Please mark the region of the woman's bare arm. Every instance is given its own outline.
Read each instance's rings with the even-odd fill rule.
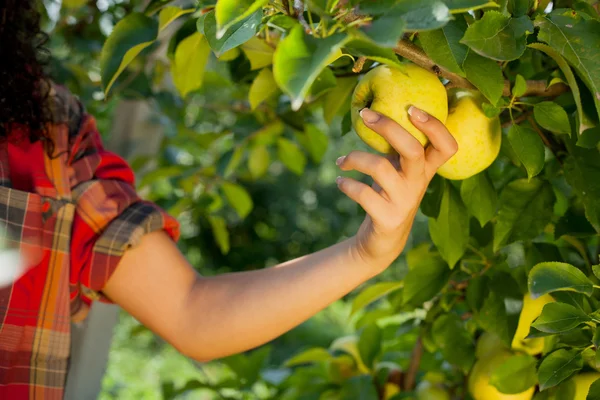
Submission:
[[[377,184],[370,186],[349,178],[338,179],[337,183],[341,191],[361,205],[368,214],[356,235],[321,251],[268,268],[249,272],[231,273],[209,278],[198,275],[165,232],[157,232],[146,235],[139,246],[127,251],[102,292],[184,354],[198,360],[210,360],[253,348],[266,342],[293,328],[389,266],[403,249],[421,200],[428,184],[438,168],[456,152],[456,143],[440,121],[414,109],[411,121],[430,138],[431,143],[426,149],[396,122],[369,110],[361,113],[366,124],[386,139],[399,153],[388,158],[364,152],[353,152],[337,161],[342,170],[356,170],[372,176]]]

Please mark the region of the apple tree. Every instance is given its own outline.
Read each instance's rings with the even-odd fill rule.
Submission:
[[[600,16],[596,0],[257,0],[181,1],[69,2],[73,19],[85,22],[92,8],[101,24],[110,24],[110,34],[96,48],[97,79],[78,88],[99,86],[93,97],[108,104],[118,96],[149,99],[156,108],[155,120],[167,130],[164,155],[136,160],[135,168],[153,162],[154,170],[143,174],[140,185],[150,197],[174,214],[202,222],[209,238],[201,249],[203,263],[226,261],[243,269],[244,257],[226,258],[244,241],[274,240],[275,233],[254,214],[260,201],[253,188],[265,185],[276,163],[288,170],[288,180],[303,179],[310,167],[321,163],[329,146],[355,139],[351,104],[354,88],[370,70],[382,65],[401,71],[411,63],[435,75],[448,91],[467,90],[478,94],[477,118],[500,121],[502,146],[484,170],[459,180],[436,176],[428,189],[409,247],[390,271],[403,265],[402,273],[383,274],[347,297],[354,331],[322,346],[304,347],[277,366],[267,365],[264,348],[223,360],[233,371],[230,378],[215,383],[192,380],[181,386],[166,382],[162,390],[166,399],[197,389],[209,389],[225,398],[332,399],[504,399],[595,399],[600,398],[600,312],[600,90]],[[71,85],[81,77],[82,66],[57,62],[54,72]],[[259,236],[241,238],[233,232],[250,220]],[[282,243],[268,250],[281,257],[302,255]],[[84,22],[70,24],[83,32],[91,28]],[[468,114],[459,129],[472,129]]]

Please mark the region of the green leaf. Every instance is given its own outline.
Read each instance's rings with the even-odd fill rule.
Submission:
[[[442,257],[449,265],[452,269],[465,252],[469,241],[469,215],[458,193],[451,184],[446,184],[441,202],[438,218],[429,220],[429,231],[433,242],[438,249]]]
[[[159,32],[163,31],[169,25],[178,18],[183,15],[191,13],[196,10],[192,8],[188,9],[183,9],[179,7],[173,6],[169,6],[162,8],[159,14]]]
[[[316,126],[312,124],[305,124],[305,134],[306,134],[309,153],[315,163],[320,163],[322,159],[326,152],[328,144],[329,139],[327,135],[323,132]]]
[[[482,109],[484,114],[489,118],[494,118],[499,115],[500,115],[503,110],[504,109],[498,106],[494,106],[487,102],[483,102],[482,105]]]
[[[568,116],[566,112],[562,107],[555,103],[550,101],[544,101],[536,104],[534,107],[534,115],[535,119],[540,126],[547,130],[557,134],[564,134],[571,135],[571,128]]]
[[[420,305],[434,297],[446,284],[450,276],[450,271],[447,265],[438,255],[430,253],[418,259],[417,265],[412,266],[404,280],[403,300],[403,304]]]
[[[488,58],[483,57],[477,54],[473,51],[469,51],[465,60],[463,66],[467,79],[480,90],[483,95],[489,100],[492,105],[496,105],[503,93],[504,79],[500,66],[494,61]]]
[[[594,149],[586,149],[576,146],[568,145],[570,156],[564,161],[564,173],[567,180],[583,203],[585,210],[585,214],[588,220],[597,231],[600,232],[600,181],[597,176],[600,176],[600,157],[598,157],[598,151]]]
[[[160,9],[173,2],[175,0],[151,0],[144,11],[144,13],[150,16]]]
[[[595,149],[600,141],[600,125],[592,128],[587,129],[580,134],[578,139],[576,145],[588,149]]]
[[[597,232],[584,215],[582,209],[582,213],[576,212],[572,209],[568,209],[566,213],[559,219],[555,226],[554,237],[557,239],[564,235],[567,235],[575,237],[586,237],[595,236]]]
[[[481,306],[481,308],[476,314],[475,318],[479,326],[487,332],[491,332],[495,334],[509,347],[517,327],[510,324],[503,298],[494,291],[491,291],[484,294],[490,293],[485,298]],[[472,298],[471,301],[476,301],[477,299]],[[472,293],[472,296],[477,294]]]
[[[600,279],[600,264],[595,264],[597,265],[592,265],[592,269],[593,273],[596,277]],[[600,331],[597,331],[597,332],[599,335],[599,340],[600,338]],[[598,348],[600,345],[600,340],[597,345]]]
[[[339,394],[339,399],[350,400],[378,400],[379,398],[373,379],[370,375],[362,375],[358,376],[354,376],[344,381]]]
[[[306,165],[306,157],[296,144],[288,139],[282,138],[278,138],[277,142],[278,148],[278,158],[289,170],[298,175],[302,175],[303,172]]]
[[[255,70],[263,68],[272,64],[273,57],[275,49],[268,44],[263,40],[255,36],[240,46],[241,48],[249,60],[251,65],[251,70]]]
[[[352,56],[363,57],[384,64],[401,68],[402,66],[392,49],[382,48],[369,41],[357,39],[352,39],[345,46],[345,50],[349,52]]]
[[[537,383],[536,359],[529,355],[513,355],[493,370],[489,381],[491,385],[497,388],[500,393],[509,394],[517,394],[525,391]]]
[[[446,5],[447,5],[452,13],[463,13],[468,11],[472,11],[484,8],[496,8],[500,6],[496,2],[488,0],[445,0]]]
[[[221,38],[229,28],[248,17],[252,14],[262,9],[262,6],[269,2],[267,0],[218,0],[215,9],[215,15],[218,33],[217,38]]]
[[[399,16],[404,21],[406,30],[411,31],[423,31],[437,29],[443,27],[451,19],[451,15],[448,6],[441,1],[437,0],[422,0],[418,1],[400,1],[396,3],[395,7],[390,10],[386,14]]]
[[[337,85],[337,81],[335,75],[331,69],[326,67],[321,72],[314,81],[311,86],[307,95],[306,96],[304,101],[307,103],[313,102],[319,97],[325,93],[331,91]]]
[[[243,158],[244,150],[244,146],[240,146],[226,152],[221,156],[217,162],[217,173],[224,178],[228,178],[233,174],[240,164]]]
[[[270,164],[270,155],[268,150],[265,145],[257,145],[252,148],[249,154],[248,159],[248,167],[251,174],[254,179],[257,179],[263,176],[267,171]]]
[[[402,36],[405,27],[405,23],[403,20],[392,14],[393,15],[385,15],[381,16],[365,26],[361,27],[360,31],[367,39],[372,41],[376,45],[384,47],[392,48],[396,46],[398,41]]]
[[[527,125],[522,125],[512,124],[508,132],[507,136],[510,142],[511,146],[519,160],[525,168],[530,179],[540,173],[544,167],[545,157],[545,147],[543,142],[535,130]]]
[[[600,21],[593,19],[585,19],[577,12],[571,10],[559,9],[547,15],[539,15],[535,20],[535,25],[539,28],[538,39],[546,43],[565,58],[586,85],[592,94],[598,115],[600,116],[600,63],[598,57],[600,53]]]
[[[525,92],[527,88],[527,83],[523,76],[519,74],[517,74],[515,81],[515,83],[512,89],[512,93],[511,93],[513,97],[521,97]]]
[[[348,109],[350,102],[350,97],[357,82],[357,77],[341,77],[337,79],[337,84],[325,97],[323,101],[323,114],[326,122],[330,124],[335,116]]]
[[[482,227],[495,216],[498,200],[497,193],[489,176],[484,171],[463,181],[460,190],[461,197],[470,214],[476,217]]]
[[[567,81],[572,93],[578,112],[579,121],[584,121],[588,118],[584,115],[579,88],[573,72],[564,58],[556,51],[549,46],[541,43],[533,43],[528,45],[530,47],[536,49],[545,53],[555,61],[561,70]],[[580,129],[579,133],[582,133],[584,129]]]
[[[275,144],[276,138],[284,133],[285,127],[284,123],[279,119],[277,119],[263,126],[259,129],[251,134],[250,138],[253,144],[258,145],[260,144],[265,145],[270,145]]]
[[[591,296],[593,291],[593,284],[585,275],[585,274],[575,267],[569,264],[560,262],[543,262],[534,266],[530,272],[528,278],[528,287],[533,299],[554,291],[572,291]]]
[[[359,337],[358,348],[360,356],[364,363],[369,369],[373,368],[374,361],[381,351],[382,331],[375,323],[371,323],[364,328]]]
[[[174,59],[171,68],[174,84],[181,96],[185,98],[188,94],[201,88],[204,76],[204,70],[210,54],[210,48],[206,39],[201,33],[197,32],[180,42],[176,49]]]
[[[223,182],[221,186],[225,195],[229,202],[236,211],[240,218],[243,219],[249,214],[253,207],[253,202],[249,194],[245,188],[237,184],[229,182]]]
[[[229,233],[227,229],[226,222],[222,217],[218,216],[213,216],[209,215],[208,218],[210,224],[216,241],[220,249],[222,254],[226,254],[229,252],[230,248]]]
[[[502,246],[521,240],[529,240],[539,235],[552,218],[555,196],[551,185],[546,182],[536,179],[518,179],[509,183],[502,192],[499,199],[499,207],[496,224],[494,228],[494,251],[498,251]]]
[[[279,90],[274,78],[272,71],[268,68],[264,68],[259,73],[251,84],[248,95],[248,99],[252,110],[254,110],[263,102],[278,92]]]
[[[104,89],[104,93],[107,94],[118,77],[140,52],[154,43],[158,35],[159,23],[154,19],[146,16],[140,13],[132,13],[118,22],[104,44],[101,52],[100,59],[101,78]]]
[[[578,371],[583,367],[583,359],[581,354],[581,350],[573,349],[568,350],[568,349],[561,348],[553,352],[544,358],[541,363],[538,370],[538,378],[541,392],[542,391],[557,385]]]
[[[315,347],[302,352],[290,358],[284,362],[284,366],[289,368],[300,365],[305,364],[326,361],[330,360],[332,357],[328,350],[320,347]]]
[[[274,65],[273,70],[275,79],[281,89],[291,97],[293,111],[299,110],[311,86],[321,72],[331,61],[332,57],[336,56],[347,40],[347,36],[343,34],[335,34],[324,39],[319,39],[306,35],[301,26],[297,24],[279,44],[274,55]]]
[[[545,305],[539,317],[531,325],[540,331],[548,333],[562,333],[573,329],[583,323],[591,319],[580,309],[568,304],[556,302],[554,303],[550,303]]]
[[[254,37],[261,23],[262,17],[262,9],[232,25],[217,39],[217,25],[214,10],[206,14],[203,21],[203,28],[202,32],[205,34],[209,44],[217,57],[229,50],[239,46]],[[197,21],[200,24],[202,20]]]
[[[460,318],[454,314],[443,314],[434,321],[432,329],[432,338],[439,347],[446,361],[457,366],[462,369],[465,373],[469,371],[475,360],[475,345],[473,339],[464,326]]]
[[[356,296],[352,302],[352,306],[350,315],[354,314],[358,311],[366,307],[372,303],[397,290],[404,286],[404,281],[396,281],[394,282],[379,282],[369,286]]]
[[[469,26],[464,36],[460,42],[467,45],[475,52],[485,57],[500,61],[508,61],[517,59],[524,53],[526,46],[526,36],[527,32],[533,32],[533,25],[527,16],[516,18],[512,18],[499,12],[494,10],[490,10],[485,13],[482,18]]]
[[[600,379],[598,379],[593,382],[588,391],[587,395],[586,400],[599,400],[600,398]]]
[[[467,28],[466,22],[464,18],[456,18],[440,29],[419,33],[419,39],[424,51],[435,63],[440,65],[452,72],[464,77],[465,75],[462,66],[468,52],[468,47],[460,42]]]
[[[534,0],[508,0],[507,9],[510,14],[517,17],[525,15],[530,11],[533,6]]]

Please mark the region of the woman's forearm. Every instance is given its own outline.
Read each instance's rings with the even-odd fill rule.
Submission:
[[[271,340],[301,323],[379,272],[373,266],[365,265],[354,252],[352,244],[354,237],[322,250],[266,269],[221,275],[207,278],[199,278],[191,291],[187,308],[190,312],[189,324],[186,336],[190,343],[186,346],[188,355],[197,359],[211,359],[221,357],[253,348]]]

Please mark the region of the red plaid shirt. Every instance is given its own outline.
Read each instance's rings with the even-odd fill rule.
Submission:
[[[0,227],[3,231],[6,247],[18,249],[25,261],[26,272],[10,285],[0,287],[0,399],[62,399],[70,350],[70,323],[84,320],[91,300],[110,301],[102,295],[101,291],[125,251],[138,243],[146,232],[164,229],[176,241],[180,232],[178,222],[154,204],[140,200],[135,191],[133,172],[123,159],[103,148],[94,118],[86,113],[80,102],[64,88],[54,85],[51,96],[54,123],[48,126],[55,146],[51,157],[43,141],[30,144],[27,140],[19,140],[19,129],[14,129],[9,138],[0,140]]]

